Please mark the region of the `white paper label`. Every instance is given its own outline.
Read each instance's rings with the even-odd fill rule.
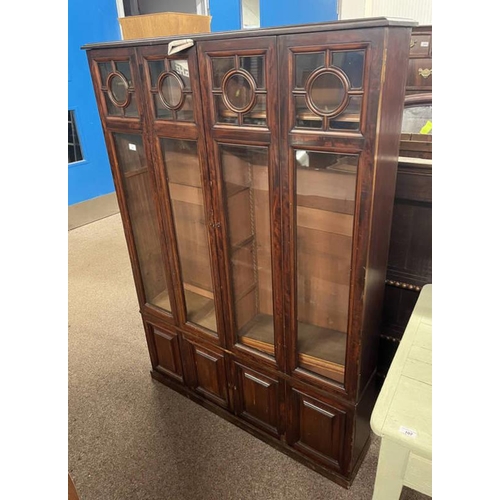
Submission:
[[[429,46],[429,42],[428,41],[424,41],[422,42],[421,43],[421,47],[427,47]]]
[[[417,433],[415,430],[407,428],[403,426],[401,426],[399,430],[400,432],[406,436],[410,437],[415,438],[417,437]]]
[[[130,150],[135,151],[136,151],[136,145],[131,143],[130,142],[128,146]]]

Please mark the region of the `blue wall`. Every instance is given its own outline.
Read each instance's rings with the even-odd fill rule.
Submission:
[[[318,22],[334,21],[338,19],[337,8],[337,0],[260,0],[260,6],[261,28],[267,27],[280,26],[292,24],[302,24]]]
[[[338,19],[337,8],[337,0],[260,0],[260,14],[261,20],[260,24],[262,28],[266,27],[281,26],[291,24],[301,24],[319,22],[334,21]],[[241,29],[241,0],[209,0],[210,9],[210,13],[212,17],[211,26],[211,31],[228,31]]]
[[[121,38],[117,16],[116,4],[114,0],[68,0],[68,109],[74,109],[84,160],[68,165],[68,205],[113,192],[114,188],[101,125],[99,117],[89,70],[86,53],[79,48],[86,43],[116,40]]]
[[[211,25],[211,31],[214,32],[238,30],[241,29],[240,0],[209,0],[210,15],[212,16]]]

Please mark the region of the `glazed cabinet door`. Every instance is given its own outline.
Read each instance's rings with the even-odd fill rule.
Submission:
[[[280,212],[278,150],[278,124],[276,56],[276,36],[251,39],[224,40],[213,42],[200,42],[198,50],[205,116],[205,131],[215,199],[215,222],[223,287],[228,347],[240,356],[253,358],[270,365],[284,367],[281,317],[280,266]]]
[[[146,111],[141,90],[141,78],[134,49],[109,49],[111,50],[90,51],[88,55],[93,82],[106,141],[121,214],[124,226],[137,291],[141,309],[156,314],[161,314],[166,322],[174,323],[173,314],[175,301],[172,284],[169,278],[170,271],[166,235],[162,224],[161,207],[157,180],[153,166],[152,153],[148,140]]]
[[[356,387],[356,368],[356,344],[361,313],[359,296],[363,280],[364,242],[359,235],[366,234],[368,219],[370,170],[373,166],[372,152],[378,100],[377,77],[380,73],[374,62],[383,55],[383,31],[354,30],[347,32],[334,32],[280,37],[279,49],[281,85],[282,139],[281,160],[283,171],[284,242],[285,318],[288,370],[294,377],[342,392]]]
[[[221,308],[219,292],[217,265],[217,253],[215,249],[215,228],[206,149],[202,125],[203,119],[196,56],[196,47],[172,56],[167,56],[167,45],[138,48],[139,61],[143,71],[143,85],[154,157],[159,183],[161,201],[169,239],[173,243],[170,247],[173,279],[177,306],[177,321],[181,328],[209,340],[214,343],[223,345],[224,341],[222,315],[215,312]]]

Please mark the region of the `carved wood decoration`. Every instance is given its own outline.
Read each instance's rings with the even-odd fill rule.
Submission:
[[[193,47],[169,57],[166,50],[172,38],[116,42],[86,46],[114,178],[155,380],[162,382],[347,488],[351,484],[369,445],[369,415],[374,402],[376,367],[397,159],[412,22],[378,19],[193,36]],[[420,286],[402,275],[387,278],[395,282]]]

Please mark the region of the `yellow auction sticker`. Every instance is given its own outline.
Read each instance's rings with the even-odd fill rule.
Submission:
[[[419,133],[422,134],[429,134],[429,133],[432,129],[432,121],[427,121],[426,123],[421,129]]]

